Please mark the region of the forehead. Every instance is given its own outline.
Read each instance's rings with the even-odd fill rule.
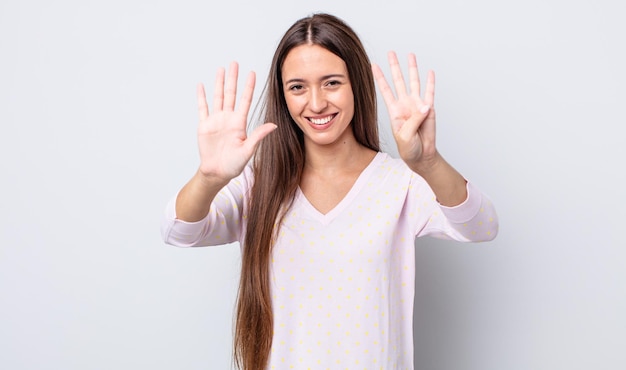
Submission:
[[[344,74],[347,78],[347,68],[345,63],[341,58],[324,48],[318,45],[313,45],[305,44],[293,48],[287,55],[283,63],[282,69],[283,81],[294,78],[313,79],[327,75],[334,74]]]

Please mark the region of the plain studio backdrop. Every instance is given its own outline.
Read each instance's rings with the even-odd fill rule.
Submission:
[[[417,268],[414,322],[415,368],[429,370],[626,369],[626,250],[622,235],[626,220],[624,126],[625,77],[624,12],[619,0],[437,1],[219,1],[83,1],[3,0],[0,6],[0,164],[2,198],[0,217],[0,369],[229,369],[231,363],[232,317],[239,272],[239,247],[235,245],[191,250],[167,246],[160,240],[159,225],[166,203],[197,169],[195,87],[200,81],[212,88],[217,68],[239,60],[242,73],[258,72],[258,99],[278,40],[291,23],[318,10],[337,14],[357,30],[371,58],[388,72],[386,52],[396,49],[405,67],[407,54],[415,51],[423,78],[429,68],[437,72],[438,145],[443,156],[494,200],[500,216],[501,234],[491,243],[466,244],[422,238],[416,242]],[[396,155],[385,108],[381,103],[379,113],[385,149]]]

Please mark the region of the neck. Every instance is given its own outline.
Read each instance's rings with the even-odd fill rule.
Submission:
[[[340,173],[356,171],[360,172],[368,165],[376,154],[376,152],[356,142],[357,141],[353,139],[338,142],[331,145],[324,146],[314,145],[308,145],[305,142],[305,162],[304,171],[320,174],[326,174],[330,175]]]

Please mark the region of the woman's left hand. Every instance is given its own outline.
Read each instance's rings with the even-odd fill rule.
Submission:
[[[437,159],[437,152],[435,139],[436,123],[434,105],[435,77],[433,71],[429,71],[426,85],[426,89],[423,99],[420,94],[420,81],[415,54],[410,54],[408,62],[409,82],[409,92],[407,89],[400,65],[395,52],[389,52],[388,56],[395,92],[395,96],[382,71],[378,65],[372,65],[373,74],[381,92],[389,113],[393,134],[396,141],[400,157],[413,169],[417,172],[428,171]]]

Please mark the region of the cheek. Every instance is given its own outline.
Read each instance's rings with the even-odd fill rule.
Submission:
[[[352,117],[354,114],[354,98],[353,94],[349,93],[351,94],[345,94],[342,103],[343,106],[345,111],[349,112]]]
[[[291,116],[295,119],[295,116],[299,115],[301,108],[300,110],[300,105],[301,105],[298,99],[294,97],[285,97],[285,101],[287,106],[287,108]]]

